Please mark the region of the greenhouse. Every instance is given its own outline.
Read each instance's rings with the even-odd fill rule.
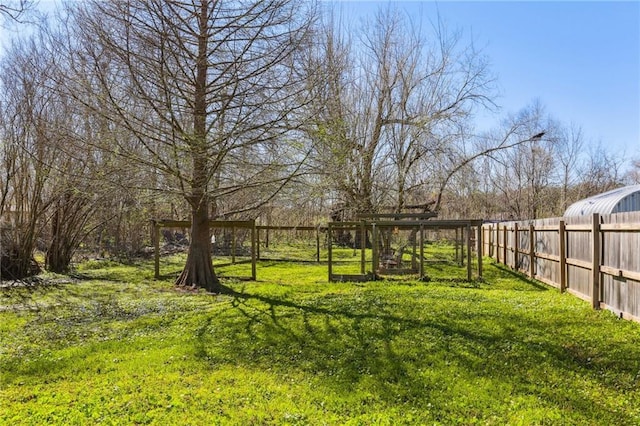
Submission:
[[[577,201],[568,207],[564,214],[565,217],[570,217],[590,215],[595,213],[602,214],[610,214],[627,212],[640,211],[640,185],[632,185],[619,188]]]

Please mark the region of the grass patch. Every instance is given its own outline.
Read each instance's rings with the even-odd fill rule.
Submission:
[[[326,283],[326,264],[279,262],[260,262],[257,283],[225,279],[225,293],[219,296],[177,291],[171,283],[184,258],[177,256],[163,259],[161,274],[166,280],[152,281],[152,263],[81,265],[73,276],[44,276],[45,286],[5,289],[0,294],[0,424],[466,424],[601,424],[634,425],[640,423],[640,325],[618,319],[607,311],[592,311],[587,303],[539,284],[520,279],[487,262],[484,282],[463,282],[436,278],[427,283],[407,280],[364,283]],[[239,265],[218,268],[220,276],[234,276]],[[459,274],[457,266],[442,264],[441,275]]]

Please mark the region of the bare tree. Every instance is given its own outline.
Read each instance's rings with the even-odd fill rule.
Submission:
[[[32,10],[35,4],[33,0],[7,0],[0,2],[0,15],[10,20],[14,21],[19,22],[25,14]]]
[[[57,99],[47,90],[48,83],[47,68],[52,58],[40,46],[36,38],[15,41],[5,56],[1,65],[0,81],[2,96],[0,103],[0,140],[2,151],[0,155],[3,173],[0,181],[2,188],[0,199],[0,222],[4,228],[0,247],[2,251],[1,272],[3,277],[19,279],[32,274],[37,270],[32,256],[48,209],[53,199],[50,189],[51,182],[56,179],[52,164],[59,151],[53,135],[50,120],[56,110]]]
[[[581,178],[577,186],[576,200],[598,194],[618,187],[623,184],[622,159],[610,153],[600,143],[588,150],[588,156],[580,171]]]
[[[395,8],[381,8],[371,20],[358,29],[358,36],[337,24],[335,19],[328,21],[324,39],[312,63],[314,70],[320,70],[324,79],[316,75],[311,89],[314,93],[316,123],[310,134],[316,146],[319,167],[333,183],[339,197],[354,212],[372,212],[384,205],[394,205],[396,210],[403,209],[408,199],[426,204],[423,195],[425,185],[429,185],[439,167],[434,164],[454,151],[460,151],[460,129],[466,125],[475,107],[491,105],[491,79],[484,57],[470,45],[462,46],[460,34],[449,34],[438,21],[430,38],[407,17]]]
[[[632,184],[640,184],[640,159],[634,159],[631,163],[630,169],[628,171],[626,175],[627,176],[627,180]]]
[[[293,69],[299,49],[308,39],[313,17],[313,6],[308,2],[288,0],[258,1],[140,1],[122,2],[93,1],[74,4],[72,14],[80,44],[70,51],[69,61],[75,65],[75,83],[81,83],[81,90],[73,86],[76,97],[111,124],[126,131],[125,139],[114,138],[109,145],[101,147],[126,158],[139,169],[151,169],[164,174],[164,190],[182,194],[191,206],[192,227],[188,259],[176,284],[197,286],[217,293],[221,287],[211,265],[208,222],[210,201],[244,186],[257,186],[261,181],[273,179],[273,167],[259,161],[275,145],[282,143],[297,125],[296,112],[305,101],[298,76]],[[237,160],[251,158],[254,172],[240,178]]]
[[[580,164],[583,159],[584,139],[582,129],[573,124],[567,127],[558,125],[558,134],[555,143],[555,156],[558,166],[559,179],[561,186],[558,214],[562,214],[568,206],[572,188],[577,184],[579,177],[579,168]]]

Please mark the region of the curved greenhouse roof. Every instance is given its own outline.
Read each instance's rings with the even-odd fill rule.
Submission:
[[[605,214],[609,214],[636,211],[640,211],[640,185],[631,185],[606,192],[578,201],[569,206],[564,214],[565,217],[590,215],[594,213]]]

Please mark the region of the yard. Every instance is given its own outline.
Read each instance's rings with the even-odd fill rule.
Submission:
[[[42,275],[40,285],[6,289],[0,291],[0,424],[181,424],[196,425],[225,424],[444,424],[567,424],[640,425],[640,324],[620,320],[608,311],[594,311],[586,302],[543,285],[524,280],[486,261],[482,283],[445,278],[461,269],[453,265],[431,266],[432,281],[398,280],[361,283],[327,283],[326,264],[260,261],[257,282],[224,279],[226,294],[216,296],[176,289],[172,284],[185,258],[178,255],[162,259],[162,280],[154,281],[152,261],[126,265],[104,261],[83,262],[72,276]],[[222,275],[243,275],[244,264],[217,268]]]

